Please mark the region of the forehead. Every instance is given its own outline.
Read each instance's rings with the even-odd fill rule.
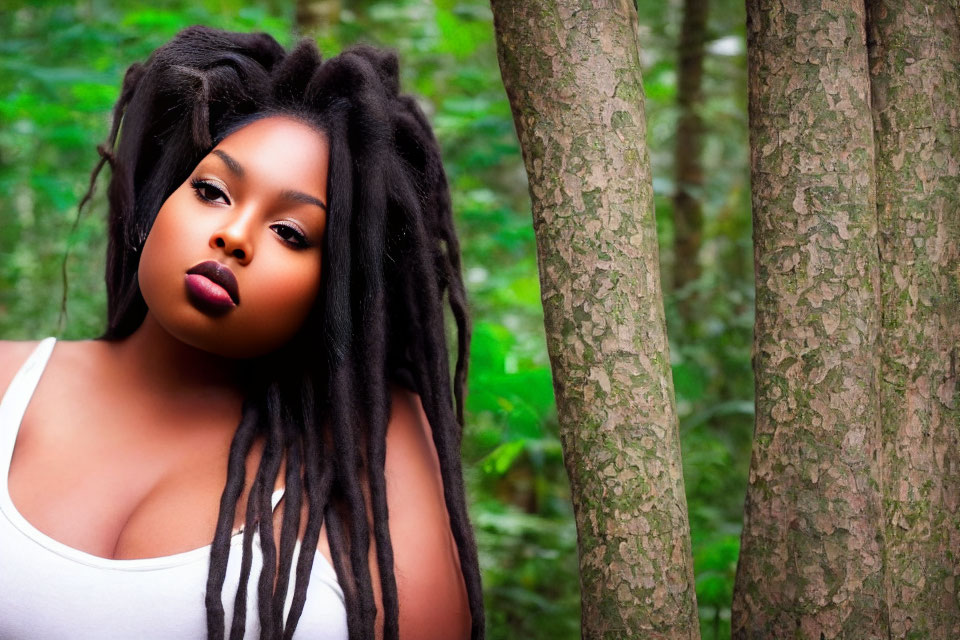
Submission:
[[[315,186],[325,182],[329,155],[328,145],[325,135],[313,127],[289,117],[273,116],[257,120],[233,132],[214,148],[223,151],[239,163],[243,180],[286,178],[285,182],[297,182],[302,186]],[[204,160],[208,162],[224,164],[212,151]]]

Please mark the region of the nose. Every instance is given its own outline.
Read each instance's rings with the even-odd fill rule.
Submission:
[[[210,237],[210,247],[223,249],[225,253],[234,257],[242,264],[247,264],[253,257],[253,248],[249,238],[249,231],[244,220],[236,219],[219,228]]]

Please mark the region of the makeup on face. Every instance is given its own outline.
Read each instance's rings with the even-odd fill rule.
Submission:
[[[185,279],[187,294],[191,301],[201,310],[216,315],[226,313],[240,304],[239,291],[236,278],[230,268],[215,261],[209,260],[200,263],[188,270]]]
[[[143,248],[138,275],[141,291],[150,312],[171,335],[194,347],[236,358],[256,357],[277,349],[291,340],[307,319],[319,296],[322,260],[321,246],[326,227],[328,147],[325,135],[295,119],[273,116],[254,121],[228,136],[200,162],[182,185],[169,196],[159,211]]]
[[[189,182],[198,199],[202,202],[213,205],[231,206],[231,200],[226,183],[216,178],[192,177]],[[271,226],[278,236],[295,248],[307,248],[315,243],[302,224],[293,219],[279,220]],[[328,206],[319,198],[293,188],[285,188],[279,192],[278,199],[287,205],[305,204],[317,207],[323,212],[323,222]],[[222,149],[214,149],[208,157],[220,159],[235,179],[242,182],[248,174],[241,162]]]
[[[322,200],[318,198],[294,189],[284,189],[279,196],[291,201],[307,204],[313,204],[322,208],[325,213],[327,210],[327,206]],[[241,163],[236,160],[222,149],[215,149],[211,153],[220,158],[231,172],[238,178],[242,178],[247,174]]]

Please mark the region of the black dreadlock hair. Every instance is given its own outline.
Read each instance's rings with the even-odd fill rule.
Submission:
[[[449,190],[438,146],[427,119],[412,97],[400,93],[396,53],[358,44],[324,62],[313,43],[304,39],[288,53],[270,35],[233,33],[196,26],[185,29],[149,57],[127,69],[107,141],[97,148],[101,156],[80,207],[90,200],[98,172],[109,162],[108,326],[101,339],[121,340],[138,328],[148,311],[136,281],[140,252],[160,206],[216,143],[246,123],[270,115],[290,115],[323,131],[329,140],[328,221],[323,243],[321,290],[313,312],[295,341],[296,349],[283,350],[284,366],[264,366],[246,390],[242,416],[232,442],[211,556],[206,595],[208,638],[220,640],[226,635],[222,593],[237,503],[243,490],[245,461],[257,436],[267,441],[248,499],[241,571],[230,634],[231,640],[243,637],[254,528],[259,523],[264,565],[256,592],[263,639],[291,639],[302,611],[322,523],[326,523],[335,570],[345,593],[350,639],[373,639],[376,610],[368,561],[369,529],[360,473],[367,472],[383,604],[385,640],[398,638],[398,603],[384,479],[386,425],[391,414],[389,382],[397,382],[419,394],[441,465],[445,501],[466,584],[472,620],[472,639],[483,638],[483,605],[477,552],[467,514],[460,454],[469,329],[458,242],[452,220]],[[286,459],[286,502],[278,548],[273,536],[270,497],[282,460]],[[457,327],[457,353],[452,389],[444,322],[445,294]],[[309,504],[306,531],[296,568],[292,564],[303,500]],[[289,576],[295,571],[294,593],[288,619],[282,620]]]

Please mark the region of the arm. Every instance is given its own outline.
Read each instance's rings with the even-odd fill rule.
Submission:
[[[390,532],[393,547],[399,606],[400,640],[464,640],[470,636],[470,614],[465,585],[444,501],[440,468],[429,424],[416,394],[396,388],[392,396],[392,412],[387,431],[385,471]],[[374,546],[372,541],[370,562],[378,613],[376,627],[377,637],[382,638],[382,607]]]

